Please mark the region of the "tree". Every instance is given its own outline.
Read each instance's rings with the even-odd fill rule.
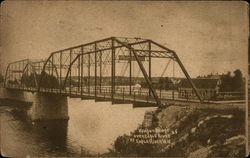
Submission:
[[[165,90],[172,89],[173,88],[173,84],[171,80],[167,77],[163,77],[165,78],[160,78],[159,81],[159,88],[162,89],[167,89]]]
[[[221,80],[220,91],[225,92],[227,92],[232,91],[232,87],[231,84],[232,86],[232,81],[231,72],[226,73],[228,74],[223,74],[221,78]]]
[[[3,82],[4,82],[4,78],[2,74],[0,72],[0,83]]]
[[[39,82],[41,77],[42,75],[43,77],[43,78],[41,82],[41,85],[39,85],[43,88],[59,88],[59,83],[57,78],[43,71],[40,75],[35,76],[37,77],[37,82]],[[36,79],[34,75],[35,74],[29,74],[31,75],[25,74],[24,74],[21,79],[21,84],[22,82],[25,86],[30,87],[36,87],[36,81],[35,81]]]
[[[35,87],[36,85],[35,78],[33,74],[29,75],[28,74],[24,74],[21,79],[21,84],[22,82],[25,86],[30,87]]]
[[[38,78],[37,77],[38,81],[39,81],[41,77],[43,77],[41,81],[41,85],[39,85],[43,88],[58,88],[60,87],[58,79],[54,76],[50,75],[44,71],[41,73],[42,74],[37,76]]]
[[[236,92],[243,91],[244,89],[244,83],[241,71],[238,69],[233,72],[234,73],[233,77],[229,71],[227,74],[223,74],[221,78],[221,80],[220,91],[225,92]]]
[[[242,91],[244,89],[244,85],[243,81],[242,72],[238,69],[234,71],[234,76],[232,78],[232,90],[235,91]]]

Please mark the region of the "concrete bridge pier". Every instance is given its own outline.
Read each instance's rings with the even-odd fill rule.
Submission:
[[[40,93],[38,92],[34,94],[34,101],[31,109],[30,112],[31,119],[34,121],[51,120],[58,120],[63,119],[67,120],[69,119],[68,112],[68,104],[67,97],[65,96],[61,96],[57,94]]]
[[[32,121],[54,120],[59,120],[64,119],[62,120],[67,120],[69,119],[68,112],[68,103],[67,98],[66,96],[62,96],[57,94],[47,93],[33,92],[35,93],[21,91],[17,90],[11,89],[0,88],[0,103],[4,101],[6,105],[15,104],[31,103],[32,105],[28,111],[27,112],[28,117],[30,117]]]

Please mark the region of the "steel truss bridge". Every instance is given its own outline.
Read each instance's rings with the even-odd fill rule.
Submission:
[[[35,92],[54,93],[74,97],[78,97],[84,99],[94,99],[97,101],[109,101],[121,103],[136,102],[155,104],[159,106],[165,101],[169,99],[178,99],[178,96],[173,93],[165,95],[155,88],[152,82],[152,72],[161,71],[154,65],[157,65],[157,59],[162,59],[168,66],[170,61],[177,64],[182,72],[190,83],[197,97],[197,101],[203,101],[201,96],[197,90],[185,68],[176,53],[176,52],[168,48],[149,39],[133,38],[110,37],[108,38],[69,48],[50,53],[50,56],[45,60],[31,60],[27,59],[13,62],[8,64],[5,76],[4,87],[18,90]],[[135,75],[135,71],[142,74],[141,81],[145,83],[143,90],[140,88],[136,87],[138,76]],[[164,68],[163,73],[168,69]]]

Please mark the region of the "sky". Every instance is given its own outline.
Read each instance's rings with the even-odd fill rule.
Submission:
[[[139,2],[123,1],[119,2],[109,1],[104,2],[76,1],[6,1],[1,4],[0,34],[0,68],[2,73],[4,73],[8,62],[29,58],[32,59],[44,59],[48,57],[51,52],[97,40],[113,36],[124,37],[139,37],[153,40],[175,51],[188,71],[191,77],[213,73],[221,73],[240,69],[244,74],[247,73],[248,27],[248,8],[247,3],[227,1],[221,2],[172,2],[155,1]],[[157,65],[153,68],[157,69]]]

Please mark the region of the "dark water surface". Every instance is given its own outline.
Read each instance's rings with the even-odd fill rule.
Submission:
[[[23,105],[0,106],[1,122],[1,143],[2,153],[7,156],[24,156],[28,155],[33,156],[74,156],[95,155],[107,152],[111,145],[118,136],[129,133],[138,127],[138,125],[142,123],[144,117],[145,111],[152,110],[156,108],[133,108],[131,104],[112,105],[111,103],[105,102],[99,102],[97,103],[91,100],[83,100],[75,98],[68,98],[68,107],[70,119],[68,121],[62,120],[52,121],[32,122],[27,115],[30,111],[30,107],[22,106]]]

